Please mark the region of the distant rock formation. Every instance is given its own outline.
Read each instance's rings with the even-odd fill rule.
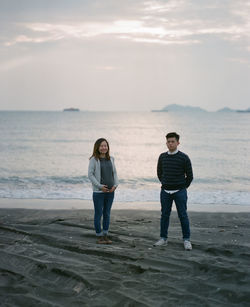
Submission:
[[[245,113],[249,113],[250,112],[250,108],[249,108],[245,110],[237,110],[231,109],[227,107],[224,108],[217,111],[218,112],[234,112]]]
[[[232,109],[227,107],[225,107],[223,108],[218,110],[217,112],[234,112],[236,111]]]
[[[190,106],[186,106],[175,104],[170,104],[161,109],[157,110],[155,109],[150,111],[155,112],[209,112],[199,107]],[[243,113],[250,113],[250,108],[249,108],[245,110],[238,110],[232,109],[228,107],[224,107],[224,108],[218,110],[215,112],[226,113],[230,113],[234,112]]]
[[[236,112],[245,113],[250,113],[250,108],[249,108],[245,110],[236,110]]]
[[[152,110],[152,112],[166,112],[170,111],[177,112],[207,112],[207,111],[199,107],[187,106],[180,105],[174,104],[170,104],[159,110]]]
[[[72,108],[67,108],[62,111],[69,111],[78,112],[81,110],[77,108],[74,108],[70,107]]]
[[[153,112],[169,112],[167,110],[159,109],[161,110],[154,109],[150,111]]]

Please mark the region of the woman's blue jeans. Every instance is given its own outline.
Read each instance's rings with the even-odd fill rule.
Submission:
[[[111,192],[103,193],[93,192],[93,199],[95,212],[94,217],[94,224],[97,237],[98,236],[107,235],[109,229],[110,219],[110,214],[113,201],[114,197],[114,192],[110,193]],[[102,232],[101,225],[101,219],[103,216],[103,230]]]
[[[175,202],[177,211],[179,219],[181,224],[183,237],[184,240],[189,240],[190,238],[190,232],[189,219],[187,213],[187,191],[186,189],[182,189],[177,192],[172,194],[168,193],[162,189],[161,192],[160,196],[161,204],[161,230],[160,237],[166,239],[168,238],[168,233],[169,221],[172,208],[172,204],[174,200]]]

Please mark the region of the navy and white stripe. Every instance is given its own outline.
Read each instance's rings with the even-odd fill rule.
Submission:
[[[167,152],[163,153],[159,156],[157,167],[157,175],[162,185],[162,188],[166,190],[179,190],[184,188],[188,188],[191,183],[193,179],[193,174],[191,162],[189,158],[185,153],[179,151],[175,154],[169,155]]]

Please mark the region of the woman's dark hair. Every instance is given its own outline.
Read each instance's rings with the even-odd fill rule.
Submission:
[[[94,143],[93,153],[91,157],[89,158],[95,157],[96,160],[100,159],[100,155],[99,148],[102,142],[105,141],[107,143],[108,151],[106,154],[106,159],[110,160],[109,149],[109,145],[108,141],[104,138],[98,138],[100,139],[96,140],[95,145]]]
[[[171,138],[175,138],[178,142],[180,137],[176,132],[171,132],[166,135],[166,139]]]

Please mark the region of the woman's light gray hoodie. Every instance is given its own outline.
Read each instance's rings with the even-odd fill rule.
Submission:
[[[100,183],[101,181],[101,169],[100,160],[95,158],[96,157],[91,157],[89,161],[88,173],[88,177],[90,180],[92,184],[93,191],[96,192],[100,192],[100,191],[104,185]],[[115,165],[113,156],[112,158],[111,156],[110,159],[112,164],[114,180],[114,186],[117,187],[118,185],[118,179]]]

